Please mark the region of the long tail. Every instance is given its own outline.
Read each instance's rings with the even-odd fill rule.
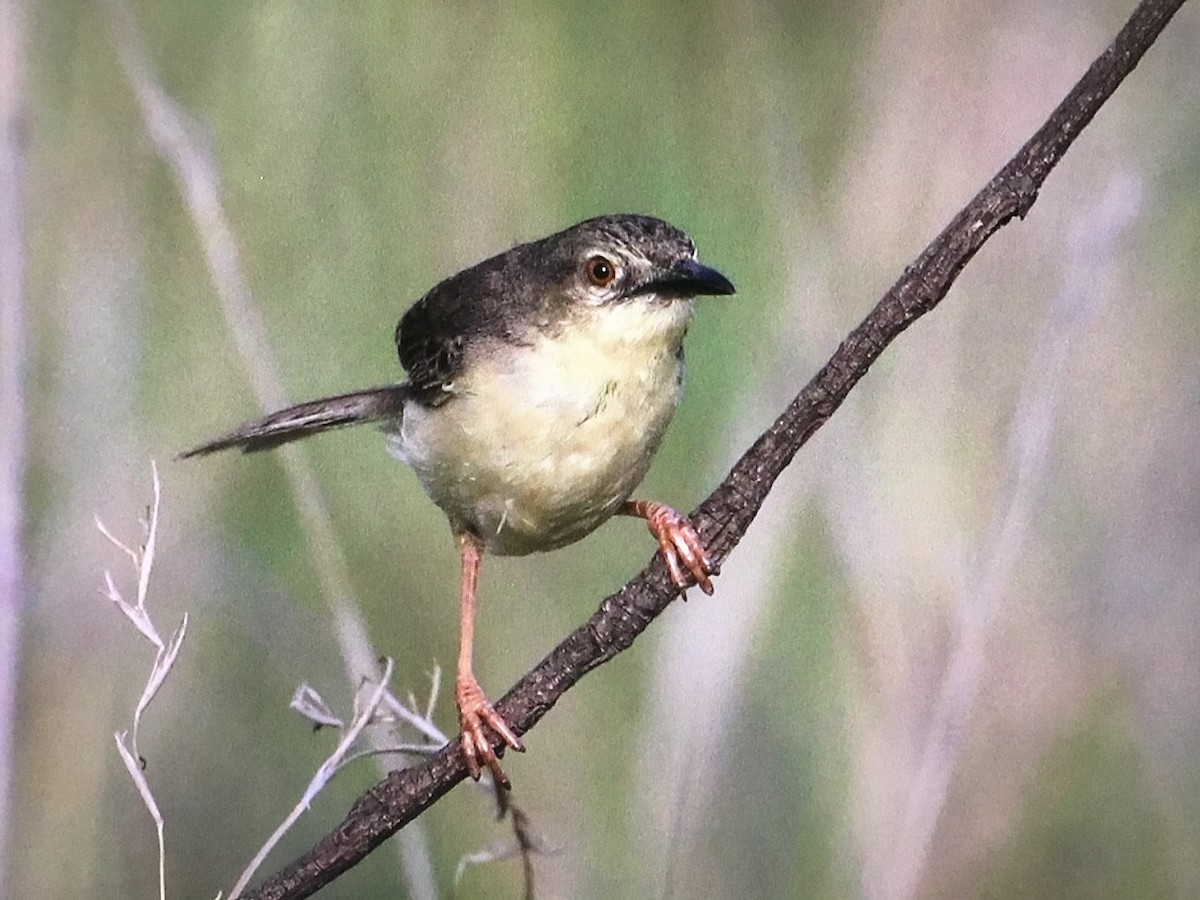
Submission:
[[[284,409],[259,419],[245,423],[232,431],[180,454],[178,458],[183,459],[236,447],[247,453],[267,450],[330,429],[392,419],[398,420],[402,417],[404,405],[410,395],[409,384],[402,384],[369,389],[344,395],[316,400]]]

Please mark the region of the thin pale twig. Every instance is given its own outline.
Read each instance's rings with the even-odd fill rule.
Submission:
[[[137,754],[136,750],[126,745],[127,732],[119,732],[114,735],[118,751],[125,766],[155,824],[158,850],[159,900],[166,900],[165,875],[165,822],[144,772],[144,760]]]
[[[340,769],[352,746],[369,723],[388,692],[387,688],[394,666],[393,659],[387,658],[383,673],[366,702],[344,733],[336,748],[314,774],[298,802],[259,850],[243,872],[229,893],[229,900],[234,900],[239,896],[268,855],[292,826],[310,807],[313,800]]]
[[[155,560],[155,551],[161,501],[161,484],[156,465],[152,464],[153,500],[142,526],[146,533],[146,541],[140,553],[121,541],[96,518],[97,529],[114,545],[129,556],[137,579],[137,600],[134,605],[126,601],[110,571],[104,570],[105,588],[102,592],[127,618],[156,649],[151,671],[135,707],[131,731],[115,734],[117,746],[123,762],[155,824],[157,834],[160,900],[165,900],[165,822],[144,772],[145,761],[139,748],[139,734],[143,716],[173,668],[186,636],[188,616],[184,613],[180,624],[166,643],[162,641],[147,609],[150,580]]]

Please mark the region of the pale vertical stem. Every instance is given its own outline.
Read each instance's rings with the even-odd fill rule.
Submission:
[[[136,97],[144,126],[160,158],[172,170],[183,201],[197,231],[221,311],[260,405],[266,410],[282,407],[284,394],[263,317],[254,301],[241,261],[239,247],[222,202],[220,173],[198,126],[159,83],[128,6],[121,0],[109,0],[108,7],[121,65]],[[336,637],[348,679],[356,686],[365,674],[373,671],[378,655],[372,647],[353,590],[348,563],[342,551],[312,469],[294,447],[281,448],[282,462],[310,548],[322,595],[333,617]],[[410,897],[432,900],[437,896],[432,864],[423,828],[417,823],[401,832],[396,843]],[[380,759],[380,772],[386,775],[386,764]]]
[[[1116,174],[1096,202],[1080,209],[1073,231],[1063,287],[1035,345],[1008,440],[1008,494],[998,505],[978,563],[957,596],[958,629],[930,716],[916,772],[912,779],[887,872],[888,884],[872,896],[911,900],[920,896],[929,870],[933,842],[967,735],[968,719],[985,678],[990,626],[1012,585],[1013,575],[1030,531],[1047,469],[1071,347],[1096,311],[1112,296],[1108,276],[1122,236],[1134,220],[1141,203],[1140,180],[1125,174]]]
[[[12,818],[13,750],[16,684],[18,676],[18,635],[25,590],[22,543],[22,506],[26,436],[26,414],[24,392],[26,341],[24,298],[23,186],[26,118],[24,87],[27,12],[23,0],[0,0],[0,896],[5,894],[9,840]]]

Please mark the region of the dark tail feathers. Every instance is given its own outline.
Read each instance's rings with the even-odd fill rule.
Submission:
[[[262,418],[244,424],[229,433],[180,454],[178,458],[183,459],[236,447],[247,453],[267,450],[330,429],[391,419],[398,420],[402,417],[404,405],[410,395],[409,385],[402,384],[376,388],[308,402],[284,409]]]

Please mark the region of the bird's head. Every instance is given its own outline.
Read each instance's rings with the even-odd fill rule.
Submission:
[[[641,300],[656,303],[686,300],[702,295],[729,295],[735,292],[735,286],[721,273],[697,261],[695,244],[687,234],[662,220],[643,215],[619,214],[591,219],[537,242],[541,257],[547,264],[546,275],[559,281],[563,294],[574,303],[592,307],[601,307]]]

